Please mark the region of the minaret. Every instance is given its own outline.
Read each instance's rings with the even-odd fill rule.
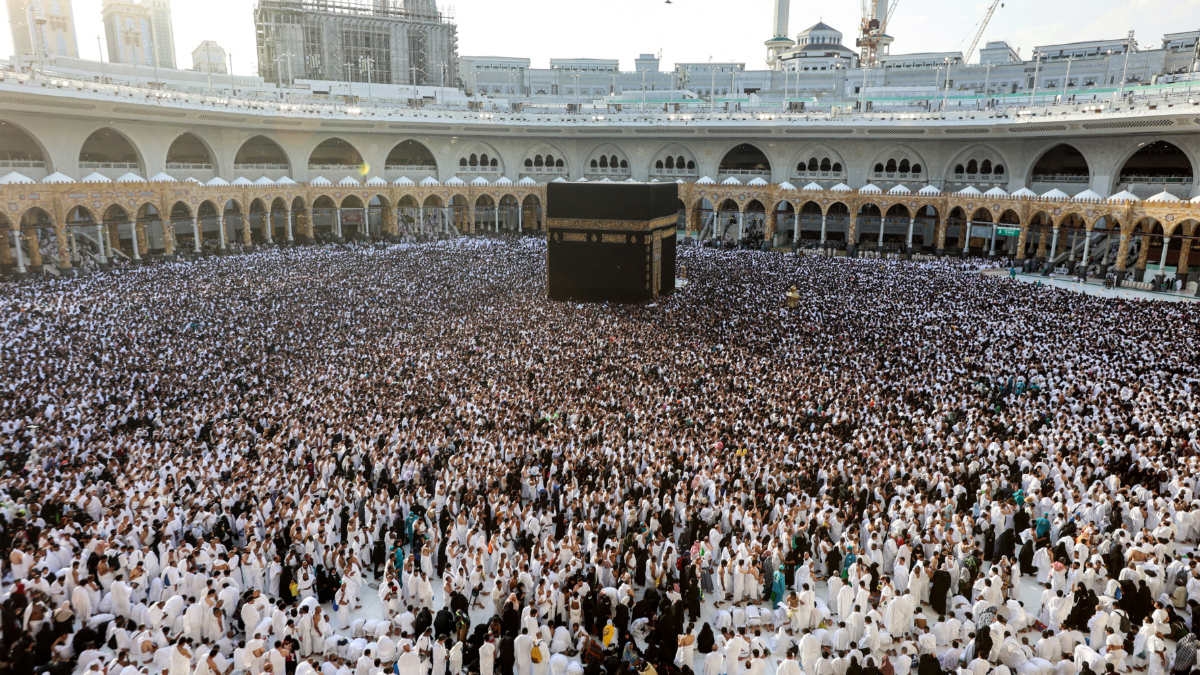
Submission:
[[[776,0],[774,15],[772,38],[765,42],[768,49],[768,56],[767,63],[773,69],[781,69],[779,57],[796,43],[788,37],[788,29],[790,0]]]

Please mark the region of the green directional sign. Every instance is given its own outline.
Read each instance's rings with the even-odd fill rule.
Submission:
[[[1002,237],[1019,237],[1020,233],[1020,227],[997,227],[996,232],[997,236]]]

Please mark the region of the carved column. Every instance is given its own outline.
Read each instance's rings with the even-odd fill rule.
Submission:
[[[1130,233],[1122,232],[1119,238],[1119,245],[1115,267],[1117,271],[1124,272],[1127,267],[1127,261],[1131,239]]]
[[[1016,260],[1021,261],[1026,260],[1026,247],[1028,232],[1028,224],[1022,224],[1020,228],[1017,245],[1017,249]]]
[[[69,239],[66,227],[62,220],[56,220],[55,225],[55,232],[58,262],[57,263],[60,270],[69,270],[72,266],[71,249],[69,243]]]
[[[43,263],[40,247],[40,242],[37,229],[30,229],[23,234],[28,251],[29,265],[34,268],[40,268]]]

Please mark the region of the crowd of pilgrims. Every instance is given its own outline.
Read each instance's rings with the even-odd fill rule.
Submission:
[[[462,239],[416,246],[294,248],[125,269],[72,279],[11,282],[0,289],[0,670],[11,673],[362,675],[648,675],[1063,675],[1192,670],[1200,618],[1200,568],[1191,556],[1200,534],[1200,305],[1104,299],[987,276],[967,263],[864,261],[682,247],[687,286],[657,303],[630,307],[545,300],[545,245],[533,239]],[[793,285],[803,300],[792,310],[781,301]]]

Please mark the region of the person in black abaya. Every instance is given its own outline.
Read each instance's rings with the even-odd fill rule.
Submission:
[[[713,651],[715,644],[715,638],[713,630],[709,623],[705,622],[701,629],[696,641],[696,646],[698,654],[707,654]]]
[[[936,614],[943,615],[946,613],[946,602],[952,579],[948,571],[939,568],[933,575],[930,591],[930,603]]]
[[[1085,584],[1078,583],[1074,592],[1072,609],[1063,625],[1066,628],[1078,630],[1082,632],[1088,632],[1088,622],[1095,612],[1098,604],[1098,599],[1094,592],[1087,588]]]

